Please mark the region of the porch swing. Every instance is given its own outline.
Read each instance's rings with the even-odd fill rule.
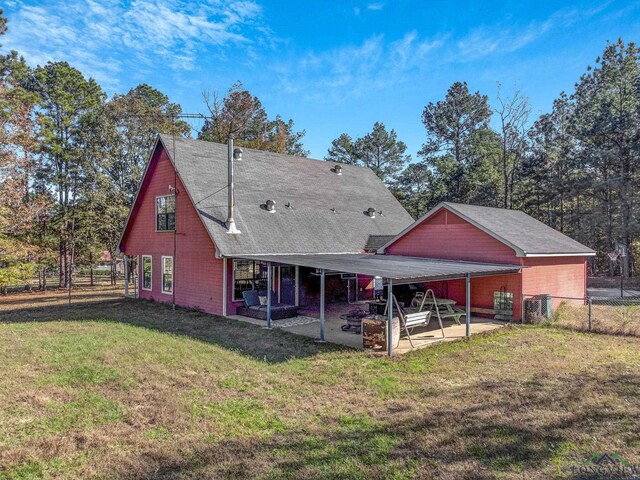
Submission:
[[[405,331],[407,337],[412,348],[416,348],[412,341],[411,332],[415,327],[426,327],[429,325],[433,312],[430,310],[425,311],[423,310],[426,299],[431,295],[435,311],[442,334],[442,338],[446,338],[435,294],[432,289],[428,289],[424,294],[417,312],[409,313],[403,308],[400,305],[395,295],[392,296],[402,327]],[[385,315],[387,314],[388,304],[385,308]]]

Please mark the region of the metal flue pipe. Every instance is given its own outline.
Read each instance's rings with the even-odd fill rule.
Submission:
[[[232,234],[237,234],[241,233],[237,228],[235,224],[234,215],[235,194],[234,189],[234,165],[233,161],[234,157],[233,135],[229,133],[228,140],[228,206],[227,233]]]

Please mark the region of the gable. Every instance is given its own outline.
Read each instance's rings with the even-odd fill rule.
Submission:
[[[388,254],[414,256],[444,259],[487,262],[492,263],[519,263],[514,250],[457,215],[442,207],[404,234],[398,237],[385,247],[384,252]]]
[[[336,175],[331,162],[309,159],[244,148],[243,160],[234,162],[235,204],[234,219],[241,234],[229,235],[225,224],[227,217],[227,145],[188,139],[160,136],[162,141],[188,191],[201,218],[221,256],[261,254],[361,253],[372,235],[394,236],[412,223],[413,219],[375,174],[368,168],[343,165],[342,175]],[[267,212],[264,205],[268,199],[276,202],[275,214]],[[369,208],[374,208],[377,213],[374,219],[365,214]]]
[[[482,231],[513,250],[518,257],[589,256],[595,255],[595,251],[585,246],[521,211],[515,210],[474,205],[442,202],[380,249],[380,253],[423,223],[441,214],[442,209]]]
[[[156,232],[156,197],[171,194],[170,186],[176,187],[176,222],[182,225],[177,226],[178,232],[187,222],[189,233],[198,234],[200,241],[206,241],[215,251],[215,246],[204,226],[183,183],[177,174],[171,161],[163,145],[159,141],[154,148],[153,153],[147,164],[144,175],[123,231],[119,245],[119,249],[126,253],[143,249],[149,253],[160,252],[168,253],[167,242],[173,244],[172,232]]]

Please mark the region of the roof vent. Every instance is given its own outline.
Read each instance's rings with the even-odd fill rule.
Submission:
[[[376,212],[375,208],[369,208],[367,211],[367,215],[372,218],[375,218],[376,214]]]
[[[331,210],[331,212],[335,214],[338,213],[336,208],[334,207],[333,207],[329,210]]]
[[[339,165],[335,165],[334,170],[334,172],[338,175],[342,175],[342,166],[338,164]]]
[[[286,208],[289,209],[293,209],[293,207],[291,203],[292,202],[287,202],[285,205]]]
[[[235,148],[233,151],[233,156],[234,160],[236,160],[241,161],[242,159],[243,150],[240,148]]]
[[[266,206],[266,210],[270,213],[275,213],[276,210],[275,209],[276,202],[272,200],[267,200],[265,204]]]

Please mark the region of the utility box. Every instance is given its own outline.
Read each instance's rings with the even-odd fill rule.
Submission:
[[[541,294],[524,300],[524,321],[527,323],[536,323],[542,320],[550,320],[553,314],[552,307],[552,296],[548,294]]]

